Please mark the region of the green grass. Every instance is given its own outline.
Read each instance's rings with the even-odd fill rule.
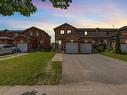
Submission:
[[[125,61],[127,61],[127,54],[116,54],[112,52],[105,52],[101,53],[102,55],[107,56],[118,59]]]
[[[37,51],[39,52],[32,52],[22,56],[14,58],[1,61],[0,62],[0,85],[29,85],[44,84],[40,82],[43,82],[44,78],[47,77],[47,68],[49,68],[49,65],[48,64],[51,59],[54,55],[56,53],[52,52],[41,52]],[[51,68],[50,71],[51,72],[53,72],[56,77],[58,73],[59,75],[59,69],[61,72],[61,68],[62,68],[60,63],[62,62],[55,62],[51,63],[52,70]],[[47,82],[46,80],[45,82]],[[57,77],[56,78],[57,80]]]

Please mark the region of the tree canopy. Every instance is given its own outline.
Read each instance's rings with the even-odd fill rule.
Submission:
[[[2,14],[4,16],[10,16],[14,14],[15,12],[19,12],[21,15],[25,16],[29,16],[37,11],[37,9],[35,5],[33,4],[32,0],[0,0],[0,14]],[[71,5],[69,4],[73,1],[71,0],[48,0],[52,3],[53,7],[57,8],[66,9]],[[40,1],[44,2],[47,0],[42,0]]]

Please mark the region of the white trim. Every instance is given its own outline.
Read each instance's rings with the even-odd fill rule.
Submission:
[[[61,29],[60,34],[64,34],[65,32],[66,31],[62,30]]]

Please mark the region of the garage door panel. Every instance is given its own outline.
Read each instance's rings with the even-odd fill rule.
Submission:
[[[121,44],[121,49],[123,53],[127,53],[127,44]]]
[[[21,52],[27,52],[28,48],[28,44],[26,43],[19,43],[18,42],[17,47]]]
[[[92,53],[92,45],[90,44],[80,44],[80,53]]]
[[[78,53],[78,43],[66,43],[66,53],[72,53],[70,54]]]

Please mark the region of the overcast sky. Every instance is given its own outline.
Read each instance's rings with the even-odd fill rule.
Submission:
[[[31,15],[31,17],[26,17],[22,16],[17,13],[16,13],[12,16],[2,17],[4,16],[0,15],[0,29],[20,29],[24,29],[34,26],[44,30],[49,33],[53,38],[54,34],[53,29],[54,28],[60,25],[60,24],[67,23],[71,24],[77,27],[101,27],[99,28],[104,27],[110,28],[114,25],[116,29],[117,28],[127,25],[127,0],[72,0],[71,6],[66,10],[57,9],[52,7],[51,3],[49,2],[42,3],[41,0],[33,0],[34,4],[37,6],[38,10],[35,14]]]

